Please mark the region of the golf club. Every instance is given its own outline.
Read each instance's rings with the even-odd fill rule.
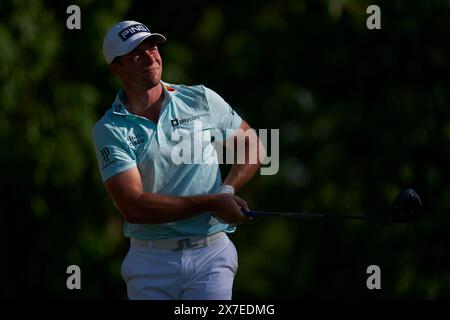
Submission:
[[[268,217],[272,216],[291,217],[306,219],[325,219],[348,220],[369,220],[400,223],[406,223],[415,221],[420,217],[422,209],[422,202],[416,191],[408,187],[398,194],[393,203],[391,216],[378,216],[356,215],[325,214],[303,213],[279,212],[266,212],[254,210],[243,211],[244,214],[249,217]]]

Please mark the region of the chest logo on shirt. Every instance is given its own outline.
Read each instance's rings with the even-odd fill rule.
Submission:
[[[181,124],[188,123],[195,120],[200,120],[200,116],[198,114],[197,116],[189,117],[191,118],[181,119],[179,120],[175,118],[176,119],[171,120],[172,127],[174,128]]]
[[[135,147],[139,146],[140,145],[145,142],[145,135],[141,133],[137,133],[133,135],[133,134],[128,135],[126,139],[129,145]]]

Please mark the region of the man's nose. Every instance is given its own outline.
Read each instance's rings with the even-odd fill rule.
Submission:
[[[145,59],[147,59],[152,62],[154,62],[156,59],[154,55],[152,53],[151,49],[146,49],[148,50],[144,50],[144,55]]]

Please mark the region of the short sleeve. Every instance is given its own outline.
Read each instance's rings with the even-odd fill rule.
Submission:
[[[211,89],[205,87],[205,94],[207,103],[209,108],[210,116],[212,123],[222,134],[224,140],[228,138],[234,134],[236,130],[240,127],[242,120],[241,118],[223,98]]]
[[[105,182],[114,175],[132,168],[137,165],[135,156],[125,142],[107,126],[98,123],[93,129],[92,136],[95,147],[100,172],[103,182]]]

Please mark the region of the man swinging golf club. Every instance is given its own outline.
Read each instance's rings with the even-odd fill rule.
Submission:
[[[127,285],[127,291],[129,299],[231,299],[233,282],[237,267],[237,252],[226,233],[235,232],[235,225],[247,222],[249,218],[242,213],[241,209],[248,209],[246,202],[234,195],[234,191],[246,184],[260,167],[260,161],[255,164],[234,164],[223,183],[218,166],[217,155],[210,141],[202,140],[202,157],[213,161],[189,164],[174,164],[171,157],[173,148],[180,142],[170,139],[175,132],[195,134],[193,118],[200,121],[204,130],[219,131],[221,135],[214,135],[217,140],[235,139],[250,127],[218,94],[204,86],[173,85],[161,81],[163,63],[157,46],[167,41],[163,35],[151,32],[144,24],[134,21],[122,21],[111,28],[104,38],[103,52],[111,72],[122,82],[123,90],[119,91],[111,107],[92,129],[102,179],[113,201],[125,219],[124,234],[130,238],[130,249],[122,264],[122,276]],[[248,144],[248,150],[258,148],[258,141]]]

